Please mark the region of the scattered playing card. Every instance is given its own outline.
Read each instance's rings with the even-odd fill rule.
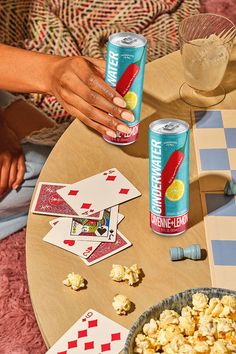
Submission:
[[[71,218],[62,218],[46,235],[43,239],[45,241],[73,253],[80,256],[80,257],[85,258],[89,257],[98,246],[99,246],[100,242],[83,241],[79,242],[71,238],[70,233]]]
[[[55,218],[49,221],[50,226],[53,227],[59,222],[67,217],[57,217],[59,218]],[[117,220],[118,220],[117,224],[118,224],[124,219],[124,215],[120,213],[118,213],[118,217]],[[73,220],[73,218],[68,218],[71,220],[71,224]],[[86,220],[88,220],[87,217]]]
[[[88,265],[92,265],[101,261],[131,246],[133,244],[119,231],[117,231],[117,233],[116,242],[112,243],[101,243],[91,255],[85,259],[81,259]]]
[[[77,212],[79,217],[89,216],[93,213],[97,212],[140,196],[142,194],[115,168],[113,168],[73,184],[65,187],[58,190],[58,194]]]
[[[116,238],[117,225],[118,219],[118,206],[113,206],[115,207],[109,208],[104,210],[103,218],[100,220],[93,220],[81,218],[76,218],[78,219],[73,218],[71,225],[70,235],[80,241],[92,241],[99,242],[97,241],[106,242],[115,242]]]
[[[59,217],[54,219],[50,221],[49,222],[50,226],[53,227],[59,222],[62,220],[62,217]]]
[[[32,213],[48,215],[66,216],[70,217],[74,217],[78,216],[75,210],[69,206],[65,200],[58,194],[58,190],[69,185],[58,183],[40,182],[37,189],[32,206],[31,211]],[[103,211],[98,211],[100,212],[90,215],[90,219],[98,220],[103,217]]]
[[[114,354],[118,354],[123,348],[128,334],[128,330],[101,314],[90,308],[56,343],[48,350],[46,354],[67,354],[71,353],[82,354],[86,353],[93,354],[107,353]]]

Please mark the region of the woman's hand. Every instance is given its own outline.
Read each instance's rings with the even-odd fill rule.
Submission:
[[[119,120],[134,121],[133,113],[125,108],[126,104],[122,96],[112,88],[104,81],[105,75],[105,61],[82,56],[76,57],[57,58],[51,65],[49,70],[50,76],[50,94],[54,95],[66,110],[67,112],[81,120],[86,125],[98,131],[99,133],[108,135],[112,137],[116,137],[116,130],[125,133],[130,133],[130,128],[124,123]]]
[[[10,188],[16,189],[22,184],[25,172],[25,164],[24,155],[22,151],[21,146],[16,135],[4,122],[0,115],[0,196],[7,192]]]

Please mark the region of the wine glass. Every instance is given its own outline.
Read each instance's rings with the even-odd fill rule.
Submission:
[[[180,23],[179,30],[181,54],[184,70],[185,81],[180,88],[180,95],[181,99],[191,106],[202,107],[209,107],[220,103],[225,97],[226,93],[225,89],[221,84],[222,80],[224,76],[229,59],[236,31],[235,25],[228,19],[222,16],[213,14],[200,14],[187,18]]]

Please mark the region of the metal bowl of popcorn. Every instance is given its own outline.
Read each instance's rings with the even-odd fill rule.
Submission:
[[[197,288],[190,289],[169,297],[154,305],[144,312],[136,321],[131,328],[125,344],[124,354],[131,354],[136,353],[143,354],[166,353],[231,353],[236,352],[236,292],[230,290],[218,288]]]

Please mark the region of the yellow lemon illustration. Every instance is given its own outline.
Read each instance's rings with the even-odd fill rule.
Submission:
[[[128,91],[126,95],[124,96],[124,100],[125,100],[127,105],[127,109],[134,110],[137,104],[138,100],[137,94],[136,93],[132,91]]]
[[[180,200],[183,196],[185,188],[183,181],[179,180],[180,179],[175,179],[169,187],[167,188],[165,196],[171,201],[175,202],[176,201]]]

